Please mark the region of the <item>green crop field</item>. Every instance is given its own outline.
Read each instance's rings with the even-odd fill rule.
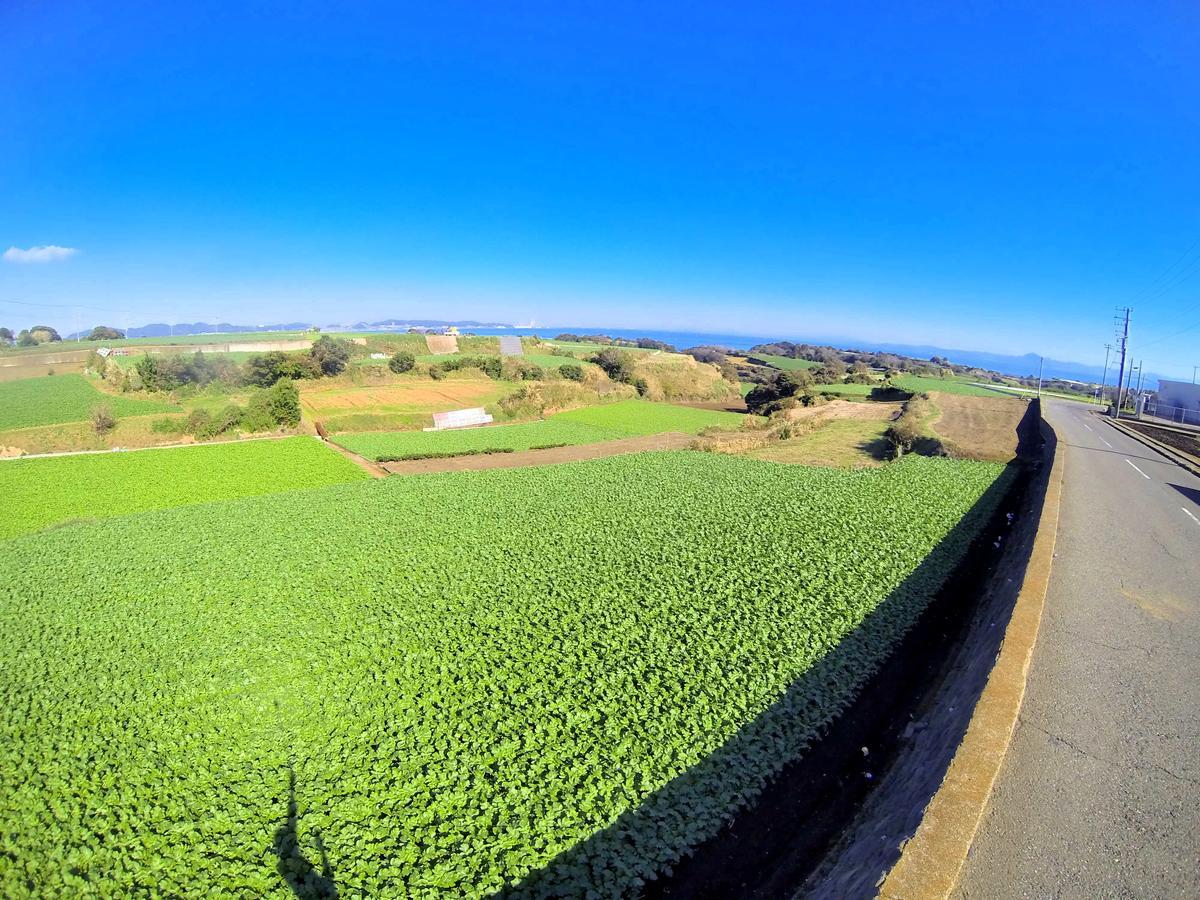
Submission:
[[[558,356],[550,354],[544,354],[528,353],[518,358],[530,363],[540,366],[545,369],[559,368],[564,365],[568,364],[587,365],[580,360],[570,357]]]
[[[613,403],[588,407],[561,413],[553,417],[554,421],[572,422],[613,430],[625,436],[645,435],[666,432],[697,433],[708,427],[738,428],[745,420],[742,414],[679,406],[666,403],[656,403],[640,400],[626,400]]]
[[[96,406],[107,405],[117,417],[145,415],[161,412],[178,411],[180,407],[153,400],[135,399],[121,395],[111,395],[100,392],[83,376],[77,373],[23,379],[0,383],[0,431],[86,420]]]
[[[871,471],[815,469],[679,451],[558,466],[390,479],[158,511],[16,537],[0,547],[0,895],[333,896],[479,897],[510,886],[529,896],[624,896],[716,830],[850,701],[938,588],[995,502],[1000,465],[915,457]]]
[[[673,431],[696,433],[709,426],[738,427],[745,418],[740,414],[683,407],[637,400],[629,400],[560,413],[540,422],[453,430],[442,432],[405,431],[373,432],[336,435],[335,442],[369,459],[382,460],[460,455],[473,453],[518,451],[541,447],[582,444]]]
[[[228,498],[274,493],[359,480],[368,477],[358,466],[309,436],[277,440],[261,440],[170,449],[75,455],[34,459],[0,460],[0,497],[4,498],[4,515],[0,517],[0,540],[70,520],[100,518]],[[5,862],[0,844],[0,873]]]
[[[569,352],[587,355],[607,349],[614,349],[639,353],[648,353],[656,352],[647,348],[630,347],[589,342],[574,342],[551,340],[547,340],[543,342]]]
[[[924,392],[939,392],[976,396],[997,397],[997,392],[988,388],[979,387],[964,381],[949,378],[945,379],[925,376],[914,376],[910,375],[893,378],[893,383],[905,390],[919,393]]]
[[[810,369],[818,367],[820,363],[804,359],[783,357],[765,354],[752,354],[747,357],[751,362],[758,361],[765,365],[787,371]]]
[[[541,447],[582,444],[603,441],[625,436],[617,431],[552,419],[537,422],[450,430],[437,432],[411,431],[376,432],[336,435],[333,440],[344,447],[369,459],[381,460],[457,455],[486,452],[518,451]]]
[[[875,385],[855,384],[837,383],[839,384],[816,384],[812,386],[811,390],[817,393],[829,393],[844,397],[867,397]]]
[[[115,340],[83,341],[79,340],[45,343],[32,347],[11,349],[9,353],[32,355],[77,350],[89,350],[104,347],[135,347],[199,345],[206,344],[221,344],[231,342],[247,342],[313,339],[319,335],[313,332],[225,332],[202,334],[128,338]]]

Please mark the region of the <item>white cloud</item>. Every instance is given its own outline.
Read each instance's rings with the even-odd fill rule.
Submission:
[[[23,263],[46,263],[65,259],[75,255],[78,251],[74,248],[52,245],[46,246],[34,246],[27,249],[18,248],[14,246],[7,249],[3,254],[3,259],[8,262]]]

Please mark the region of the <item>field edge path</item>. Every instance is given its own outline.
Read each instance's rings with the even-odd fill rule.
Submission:
[[[561,447],[505,453],[478,454],[428,459],[395,461],[382,463],[382,468],[392,474],[409,475],[524,467],[568,463],[641,452],[686,449],[696,438],[692,435],[676,432],[658,434]]]

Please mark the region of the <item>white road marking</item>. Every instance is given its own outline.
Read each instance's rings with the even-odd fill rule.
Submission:
[[[1145,478],[1149,480],[1150,476],[1145,473],[1138,467],[1128,459],[1125,459],[1126,462]]]
[[[1105,445],[1111,449],[1113,445],[1105,440],[1104,438],[1100,438],[1100,439]]]
[[[1092,430],[1089,425],[1088,425],[1085,423],[1083,423],[1083,427],[1088,430],[1091,431],[1093,431]]]
[[[1181,510],[1193,520],[1196,524],[1200,525],[1200,518],[1198,518],[1187,509],[1181,506]]]

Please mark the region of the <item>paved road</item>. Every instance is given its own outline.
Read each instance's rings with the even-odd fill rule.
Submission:
[[[1079,404],[1051,400],[1045,410],[1066,455],[1059,538],[1042,628],[1014,741],[956,893],[965,898],[1056,897],[1200,897],[1200,480],[1112,427]]]

